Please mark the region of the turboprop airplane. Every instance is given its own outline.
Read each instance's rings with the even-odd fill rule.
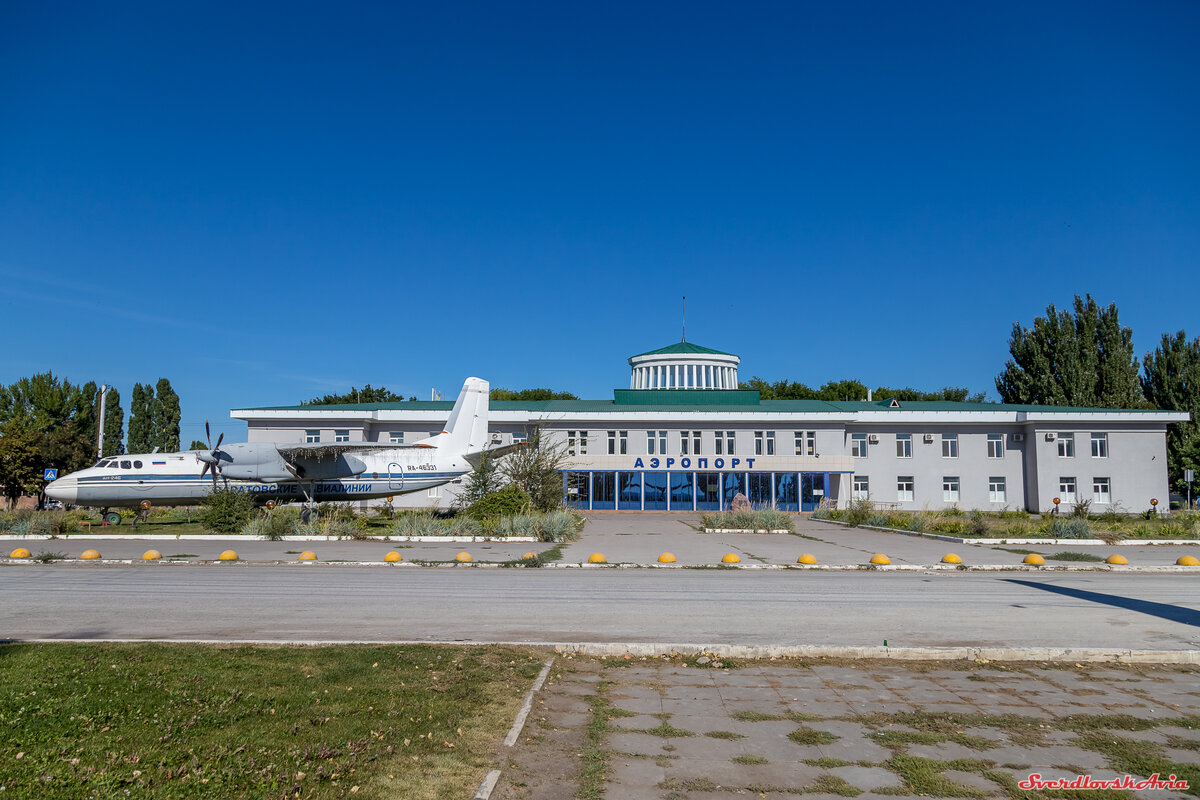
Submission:
[[[451,481],[470,471],[475,460],[486,450],[496,455],[511,448],[488,448],[488,382],[474,377],[466,379],[443,431],[424,440],[405,445],[365,442],[287,444],[267,442],[235,443],[222,447],[223,433],[209,450],[127,455],[103,458],[91,467],[54,480],[45,489],[47,496],[65,503],[101,508],[109,524],[120,523],[121,515],[109,508],[137,507],[144,501],[163,506],[195,504],[220,486],[218,481],[230,490],[252,494],[259,502],[303,500],[308,507],[317,502],[369,499],[419,491]]]

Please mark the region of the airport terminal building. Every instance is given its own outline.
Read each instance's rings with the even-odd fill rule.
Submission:
[[[489,407],[490,438],[496,447],[527,440],[534,429],[565,447],[567,457],[562,474],[564,501],[583,510],[724,510],[740,492],[753,502],[792,511],[811,511],[824,502],[841,508],[860,498],[903,510],[938,509],[953,505],[964,509],[1045,511],[1059,498],[1065,510],[1086,500],[1094,511],[1138,512],[1149,508],[1152,497],[1168,506],[1166,425],[1187,420],[1187,413],[957,402],[907,402],[884,397],[844,402],[761,399],[757,391],[738,389],[739,356],[683,342],[630,357],[629,387],[604,400],[492,401]],[[304,442],[356,441],[411,443],[441,431],[454,402],[409,402],[375,404],[287,406],[232,410],[231,417],[248,422],[249,441]],[[457,486],[453,484],[397,498],[397,507],[452,506]]]

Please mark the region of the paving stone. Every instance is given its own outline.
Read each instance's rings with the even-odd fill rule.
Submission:
[[[761,701],[776,702],[781,700],[781,696],[778,690],[772,687],[719,687],[719,696],[727,702],[738,702]]]
[[[828,769],[829,773],[841,778],[853,786],[866,791],[882,788],[903,786],[903,780],[897,775],[888,769],[879,767],[846,766]]]
[[[636,698],[610,697],[609,701],[612,706],[623,710],[641,714],[659,714],[663,713],[662,702],[660,698]]]
[[[670,744],[676,748],[671,754],[684,759],[695,759],[728,760],[744,753],[740,741],[715,739],[710,737],[700,736],[686,738],[675,738],[670,740]]]
[[[642,714],[629,717],[615,717],[609,720],[609,725],[616,729],[629,730],[643,730],[655,727],[661,723],[660,718]]]
[[[981,758],[980,752],[953,742],[943,742],[935,745],[909,744],[907,750],[910,755],[925,758],[949,761],[959,759],[977,759]]]
[[[632,733],[614,733],[609,734],[605,740],[605,747],[613,752],[640,754],[655,756],[662,753],[661,746],[666,741],[658,737],[644,734]]]
[[[663,690],[662,695],[663,699],[680,700],[706,700],[719,703],[723,698],[723,691],[715,687],[681,686],[669,686]]]
[[[620,756],[615,756],[610,759],[611,771],[608,794],[612,796],[637,797],[658,797],[657,785],[666,777],[666,770],[656,764],[654,760],[649,758],[624,758]]]
[[[571,728],[587,725],[591,717],[591,714],[580,712],[550,712],[543,715],[543,718],[539,720],[543,725],[558,728]]]
[[[970,772],[955,770],[948,770],[942,773],[945,778],[961,785],[981,790],[990,793],[999,793],[999,788],[996,783],[980,775]]]
[[[541,702],[534,708],[549,712],[577,713],[590,711],[590,707],[587,701],[580,698],[551,695]]]

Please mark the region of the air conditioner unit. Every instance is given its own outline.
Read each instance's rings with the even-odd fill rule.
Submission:
[[[496,443],[501,443],[503,439],[503,435],[498,432],[493,432],[490,436],[491,442]]]
[[[923,439],[924,443],[933,443],[934,439],[934,435],[930,433],[925,433]]]
[[[1053,432],[1049,432],[1045,434],[1045,441],[1054,441],[1056,438],[1056,434]]]
[[[1013,433],[1009,435],[1012,442],[1024,442],[1024,433]]]
[[[878,444],[879,438],[877,434],[870,434],[868,437],[868,442],[871,444]]]

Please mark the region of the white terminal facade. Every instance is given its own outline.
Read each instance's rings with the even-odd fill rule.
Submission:
[[[738,389],[739,356],[684,342],[630,357],[630,389],[616,389],[612,400],[492,401],[489,407],[491,440],[496,447],[527,440],[533,430],[564,446],[568,455],[562,472],[565,503],[588,510],[724,510],[740,492],[753,503],[807,512],[825,503],[844,508],[859,497],[902,510],[945,508],[1046,511],[1057,497],[1065,511],[1086,500],[1094,511],[1141,512],[1159,498],[1162,511],[1168,506],[1166,425],[1187,421],[1187,413],[1176,412],[879,399],[844,402],[761,399],[757,391]],[[287,406],[232,410],[231,417],[247,421],[249,441],[302,442],[329,441],[412,443],[441,431],[454,402],[409,402],[375,404]],[[457,488],[454,484],[396,498],[399,507],[445,507],[453,505]]]

